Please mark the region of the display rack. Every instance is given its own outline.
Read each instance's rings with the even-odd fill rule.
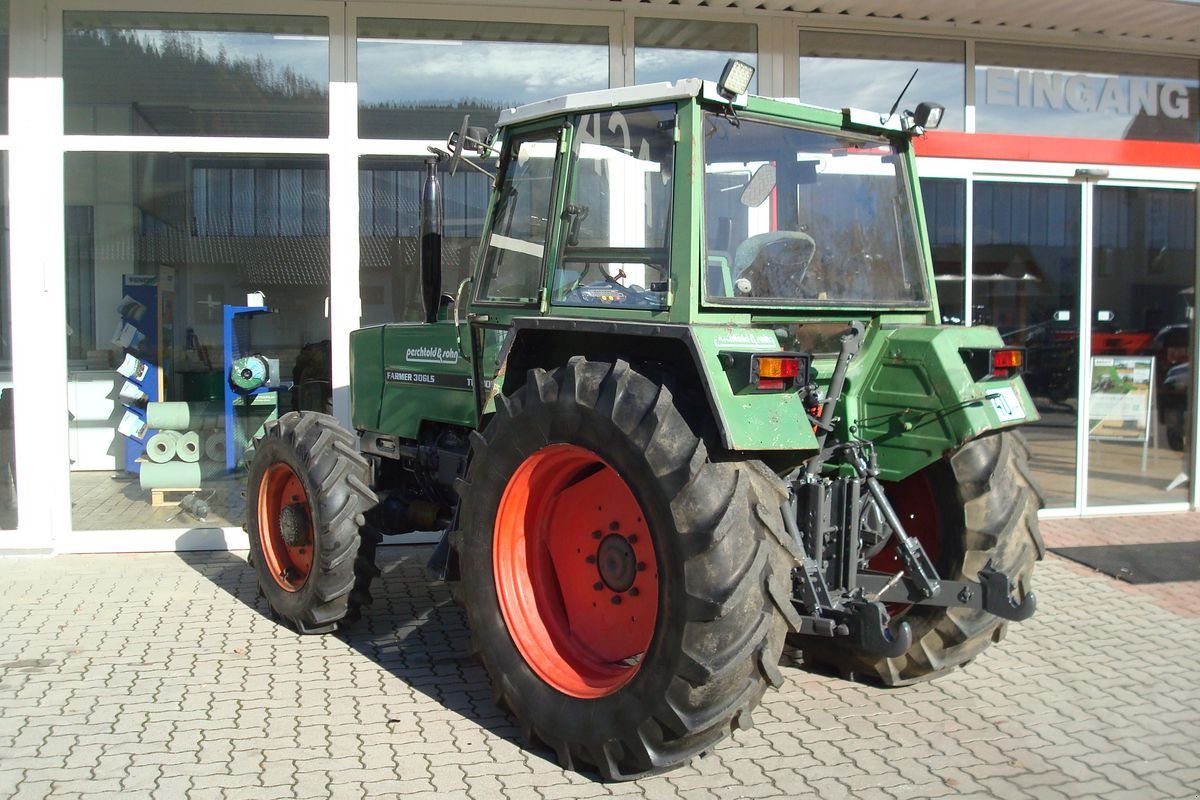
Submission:
[[[272,312],[266,306],[227,306],[223,307],[224,359],[225,378],[224,385],[225,441],[225,465],[230,472],[239,468],[256,435],[260,432],[264,423],[278,417],[278,393],[272,387],[264,386],[249,391],[236,389],[228,378],[236,360],[253,354],[252,322],[256,316]]]

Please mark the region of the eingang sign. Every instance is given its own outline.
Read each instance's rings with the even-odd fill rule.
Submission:
[[[1040,70],[1015,69],[1003,67],[982,67],[981,71],[984,84],[983,99],[987,105],[1050,109],[1080,113],[1115,113],[1121,115],[1162,116],[1173,119],[1187,119],[1191,110],[1187,84],[1184,80],[1137,77],[1122,77]]]

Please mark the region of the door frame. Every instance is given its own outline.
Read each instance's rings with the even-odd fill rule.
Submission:
[[[1100,167],[1059,163],[943,158],[926,157],[920,160],[920,177],[965,180],[964,227],[964,311],[967,324],[972,324],[974,299],[974,191],[976,182],[1080,185],[1080,239],[1079,330],[1077,399],[1078,421],[1088,419],[1090,399],[1083,386],[1090,383],[1091,341],[1093,324],[1094,238],[1094,192],[1096,187],[1158,188],[1191,191],[1197,196],[1196,230],[1200,233],[1200,170],[1175,168],[1114,166]],[[1200,509],[1200,482],[1195,479],[1200,462],[1200,438],[1194,434],[1184,454],[1192,477],[1187,501],[1096,506],[1088,504],[1088,481],[1090,444],[1085,425],[1077,424],[1076,430],[1074,502],[1073,506],[1042,510],[1040,516],[1050,518],[1190,511]],[[1193,369],[1191,422],[1195,431],[1200,412],[1200,371]],[[1200,238],[1198,234],[1192,286],[1200,288]],[[1200,324],[1192,324],[1192,354],[1200,354]],[[1200,323],[1196,318],[1198,312],[1193,310],[1193,323]]]

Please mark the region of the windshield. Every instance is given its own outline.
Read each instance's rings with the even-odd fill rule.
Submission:
[[[928,297],[903,159],[887,139],[808,130],[745,119],[738,121],[707,112],[704,123],[706,255],[706,295],[711,302],[778,306],[817,305],[925,306]]]

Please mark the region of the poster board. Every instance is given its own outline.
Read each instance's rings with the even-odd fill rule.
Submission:
[[[1151,427],[1152,395],[1154,380],[1154,355],[1140,356],[1092,356],[1091,361],[1089,399],[1089,437],[1096,439],[1148,443]]]

